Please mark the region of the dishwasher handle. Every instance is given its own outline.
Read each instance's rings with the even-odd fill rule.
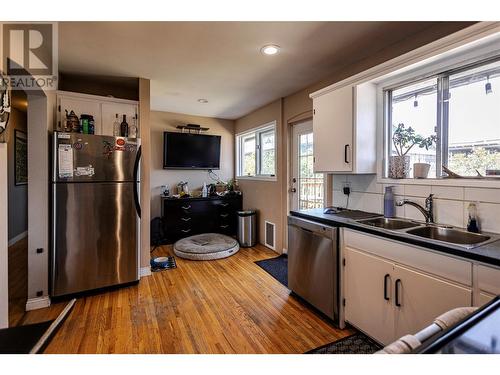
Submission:
[[[288,220],[288,224],[289,228],[292,227],[305,232],[316,235],[332,239],[332,240],[336,239],[337,229],[339,228],[326,225],[308,220],[289,216]]]

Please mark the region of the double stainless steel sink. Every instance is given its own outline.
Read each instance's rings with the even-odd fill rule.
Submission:
[[[425,224],[415,221],[402,219],[378,217],[373,219],[357,220],[358,223],[377,228],[393,232],[398,232],[402,235],[408,235],[426,239],[430,242],[450,244],[469,249],[483,245],[500,239],[500,236],[473,233],[447,226],[443,226],[436,224]]]

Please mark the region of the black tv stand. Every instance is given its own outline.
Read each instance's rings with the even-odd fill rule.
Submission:
[[[236,212],[242,209],[242,194],[229,194],[222,196],[175,198],[167,197],[162,197],[162,219],[167,243],[172,243],[182,238],[197,234],[206,233],[220,233],[228,235],[236,235],[237,229],[237,217]]]

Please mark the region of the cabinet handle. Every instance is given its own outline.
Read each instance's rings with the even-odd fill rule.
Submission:
[[[226,207],[230,204],[228,203],[221,203],[220,206],[225,207]]]
[[[384,299],[389,302],[390,298],[387,294],[387,291],[388,281],[390,277],[389,273],[384,276]]]
[[[187,218],[181,218],[181,220],[184,220],[182,221],[187,222],[191,220],[191,218],[189,217]]]
[[[348,158],[348,152],[349,144],[346,144],[344,150],[344,160],[347,165],[349,163]]]
[[[395,304],[397,307],[401,307],[401,304],[399,298],[399,286],[402,285],[401,279],[397,279],[395,283]]]
[[[229,216],[229,214],[225,213],[227,214],[221,214],[220,216],[223,218],[225,218]]]
[[[189,210],[191,207],[191,205],[187,205],[189,206],[181,206],[181,208],[185,210]]]
[[[186,230],[182,230],[180,231],[184,233],[188,233],[192,230],[191,229],[187,229]]]
[[[229,225],[220,225],[221,228],[224,229],[228,228]]]

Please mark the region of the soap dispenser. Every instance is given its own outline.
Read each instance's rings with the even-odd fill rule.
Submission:
[[[387,218],[393,218],[395,215],[395,200],[393,190],[393,186],[387,186],[386,188],[385,186],[384,201],[384,217]]]
[[[480,232],[479,225],[479,221],[477,215],[477,207],[475,203],[470,203],[468,207],[468,218],[467,231],[475,233],[479,233]]]

